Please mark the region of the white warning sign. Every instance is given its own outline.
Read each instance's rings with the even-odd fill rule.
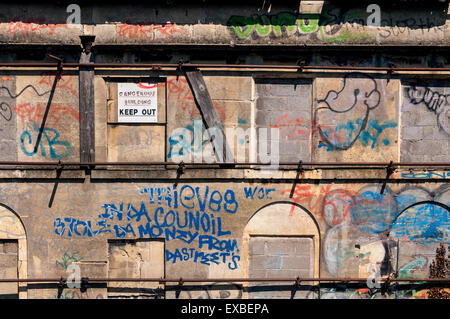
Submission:
[[[157,83],[118,83],[118,122],[136,122],[140,123],[157,122]]]

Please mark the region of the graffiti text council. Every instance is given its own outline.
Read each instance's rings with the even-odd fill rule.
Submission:
[[[223,236],[231,235],[231,231],[225,229],[221,217],[214,215],[221,212],[229,214],[236,214],[238,207],[234,191],[228,189],[223,192],[216,190],[211,190],[207,185],[202,192],[199,187],[184,185],[178,189],[174,186],[142,188],[140,194],[149,194],[149,204],[157,204],[156,208],[151,208],[143,201],[138,204],[110,203],[102,204],[103,212],[98,215],[99,220],[94,221],[68,217],[59,217],[54,220],[54,231],[59,236],[76,237],[91,237],[110,232],[116,238],[163,238],[167,241],[178,239],[188,245],[195,245],[195,248],[184,248],[171,251],[166,248],[166,262],[173,262],[190,260],[208,265],[212,263],[227,263],[230,269],[237,269],[237,263],[240,259],[237,239],[224,239]]]

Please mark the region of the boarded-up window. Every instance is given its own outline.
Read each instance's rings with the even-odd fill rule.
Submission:
[[[164,241],[158,240],[115,240],[109,242],[108,253],[108,260],[109,267],[108,272],[109,278],[134,278],[138,279],[149,278],[160,278],[164,277]],[[163,287],[157,282],[125,282],[110,282],[108,285],[108,298],[162,298],[164,293]]]
[[[17,240],[0,240],[0,279],[18,279],[18,244]],[[12,282],[10,283],[0,283],[0,299],[14,299],[18,298],[18,282]]]
[[[408,162],[448,162],[450,155],[450,147],[449,143],[450,135],[450,81],[435,80],[419,82],[406,81],[402,83],[403,101],[401,108],[401,161]]]
[[[271,141],[273,139],[270,135],[270,128],[276,128],[279,132],[279,146],[280,162],[303,161],[311,161],[311,123],[312,95],[312,82],[308,79],[258,79],[256,82],[256,91],[257,95],[256,106],[256,125],[258,129],[267,128],[267,153],[269,153]],[[263,136],[258,135],[258,139],[262,140]]]
[[[300,237],[278,237],[256,236],[250,238],[250,269],[249,273],[251,278],[310,278],[314,276],[314,257],[313,242],[312,238]],[[278,282],[255,282],[250,285],[249,294],[249,298],[280,298],[287,299],[292,297],[292,289],[294,282]],[[312,291],[308,290],[305,291],[299,290],[295,292],[294,298],[304,298],[313,297]]]

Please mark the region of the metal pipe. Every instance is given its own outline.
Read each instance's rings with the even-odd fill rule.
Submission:
[[[192,67],[195,68],[226,68],[249,69],[267,69],[320,70],[342,70],[365,71],[421,71],[432,72],[436,71],[441,72],[445,72],[450,71],[450,68],[410,67],[385,67],[355,66],[322,66],[298,65],[248,64],[223,64],[213,63],[209,64],[201,63],[120,63],[94,63],[90,64],[78,63],[62,63],[62,67],[67,68],[89,67],[94,68],[149,68],[153,69],[168,68]],[[0,67],[57,67],[58,63],[40,62],[25,62],[21,63],[17,62],[0,62]]]
[[[285,282],[291,282],[289,281],[298,282],[360,282],[362,283],[367,282],[368,278],[302,278],[296,277],[298,278],[205,278],[201,279],[195,278],[86,278],[88,282],[141,282],[180,283],[191,282],[195,283],[204,282]],[[419,282],[442,283],[449,283],[450,279],[446,278],[389,278],[389,282]],[[41,283],[44,282],[66,282],[66,279],[62,278],[36,278],[32,279],[0,279],[0,282],[10,283],[15,282]],[[380,278],[381,282],[386,281],[388,278]]]
[[[177,166],[181,163],[169,162],[31,162],[9,161],[0,161],[0,166],[9,166],[13,165],[20,166],[86,166],[90,167],[95,166],[157,166],[170,165]],[[319,166],[317,167],[332,166],[359,167],[359,166],[375,168],[381,168],[386,169],[390,163],[386,162],[302,162],[302,166]],[[201,167],[217,166],[225,168],[229,168],[231,166],[244,166],[242,165],[251,166],[249,165],[258,166],[269,166],[274,164],[272,163],[259,163],[255,162],[237,163],[183,163],[184,166],[203,166]],[[450,168],[450,162],[438,162],[436,163],[430,162],[412,163],[410,162],[399,162],[391,164],[394,167],[446,167]],[[278,166],[298,166],[299,162],[279,162]]]

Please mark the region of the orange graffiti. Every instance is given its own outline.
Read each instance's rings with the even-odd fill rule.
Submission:
[[[307,147],[309,147],[310,137],[320,132],[319,128],[315,120],[307,120],[296,117],[297,118],[289,118],[291,114],[284,114],[276,120],[275,124],[270,125],[271,128],[277,128],[281,134],[284,134],[285,138],[295,140],[299,144],[301,140],[305,140],[307,144]],[[328,136],[337,140],[343,137],[337,135],[332,128],[325,125],[321,125],[321,129],[323,130],[327,129],[331,132]],[[318,145],[324,142],[322,141],[318,141]]]
[[[167,23],[169,24],[161,25],[155,25],[154,27],[156,31],[162,33],[160,34],[168,35],[172,35],[178,32],[182,32],[182,28],[181,28],[175,24]]]
[[[25,104],[20,104],[15,108],[17,115],[21,120],[23,124],[26,121],[31,121],[37,123],[43,119],[46,107],[38,104],[34,106],[30,105],[30,103],[23,103]],[[79,113],[73,109],[69,107],[56,107],[52,106],[48,115],[48,127],[56,128],[61,129],[58,125],[61,118],[68,114],[74,117],[79,122]]]
[[[72,95],[77,97],[78,95],[75,86],[74,76],[67,75],[65,76],[61,76],[56,85],[56,88],[68,90]],[[50,88],[52,86],[55,79],[55,72],[45,72],[41,74],[40,82],[39,80],[38,84],[42,84],[46,85]]]
[[[323,200],[329,192],[332,186],[331,184],[326,186],[321,186],[320,191],[318,197],[316,192],[311,191],[311,186],[307,185],[296,185],[292,198],[295,203],[300,205],[304,207],[314,214],[320,217],[321,221],[323,217],[321,213],[322,212],[321,205]],[[286,193],[290,194],[291,189],[287,189],[283,191],[282,190],[282,194],[286,194]],[[292,205],[290,215],[291,217],[296,206]]]
[[[157,32],[163,35],[169,36],[182,31],[180,27],[175,24],[168,23],[164,25],[146,24],[131,24],[125,23],[118,26],[118,34],[120,37],[137,38],[137,39],[144,38],[150,39],[153,38],[153,31]]]
[[[194,98],[186,80],[181,78],[177,79],[173,79],[167,82],[168,99],[175,98],[178,105],[179,103],[181,108],[184,112],[188,107],[194,106]]]
[[[344,190],[340,189],[330,190],[333,186],[331,183],[330,185],[322,186],[318,192],[312,190],[311,186],[307,185],[296,185],[292,197],[293,202],[304,207],[314,215],[319,217],[319,221],[322,221],[324,217],[324,211],[326,207],[331,214],[331,225],[337,225],[341,223],[346,219],[350,217],[351,210],[355,205],[355,197],[359,196],[358,193],[350,190]],[[290,194],[292,189],[287,189],[281,192],[283,194]],[[296,206],[292,205],[290,215],[291,216]],[[343,207],[339,207],[342,203]]]
[[[300,136],[304,136],[307,141],[309,140],[309,130],[305,130],[300,127],[308,125],[303,119],[298,118],[287,120],[290,114],[286,114],[276,120],[278,121],[273,125],[271,125],[271,128],[277,128],[281,131],[285,131],[285,135],[287,138],[294,139],[298,135],[300,141]]]
[[[161,85],[158,84],[152,85],[147,85],[143,83],[138,83],[137,85],[139,88],[148,89],[156,88]]]
[[[185,111],[189,108],[191,117],[201,116],[198,109],[195,104],[194,98],[188,84],[187,80],[180,78],[174,79],[168,81],[167,83],[168,99],[175,99],[177,104],[179,104],[182,110]],[[225,113],[223,109],[217,102],[213,101],[213,105],[222,121],[226,120],[225,119]]]
[[[150,25],[136,25],[122,24],[118,26],[118,34],[120,37],[137,38],[152,38],[153,34],[153,27]]]
[[[61,28],[68,29],[68,24],[44,24],[45,19],[38,19],[34,21],[18,21],[17,22],[18,18],[14,18],[13,21],[8,24],[8,32],[13,34],[20,33],[26,33],[37,32],[41,34],[44,32],[48,32],[48,34],[55,34],[56,30]]]

